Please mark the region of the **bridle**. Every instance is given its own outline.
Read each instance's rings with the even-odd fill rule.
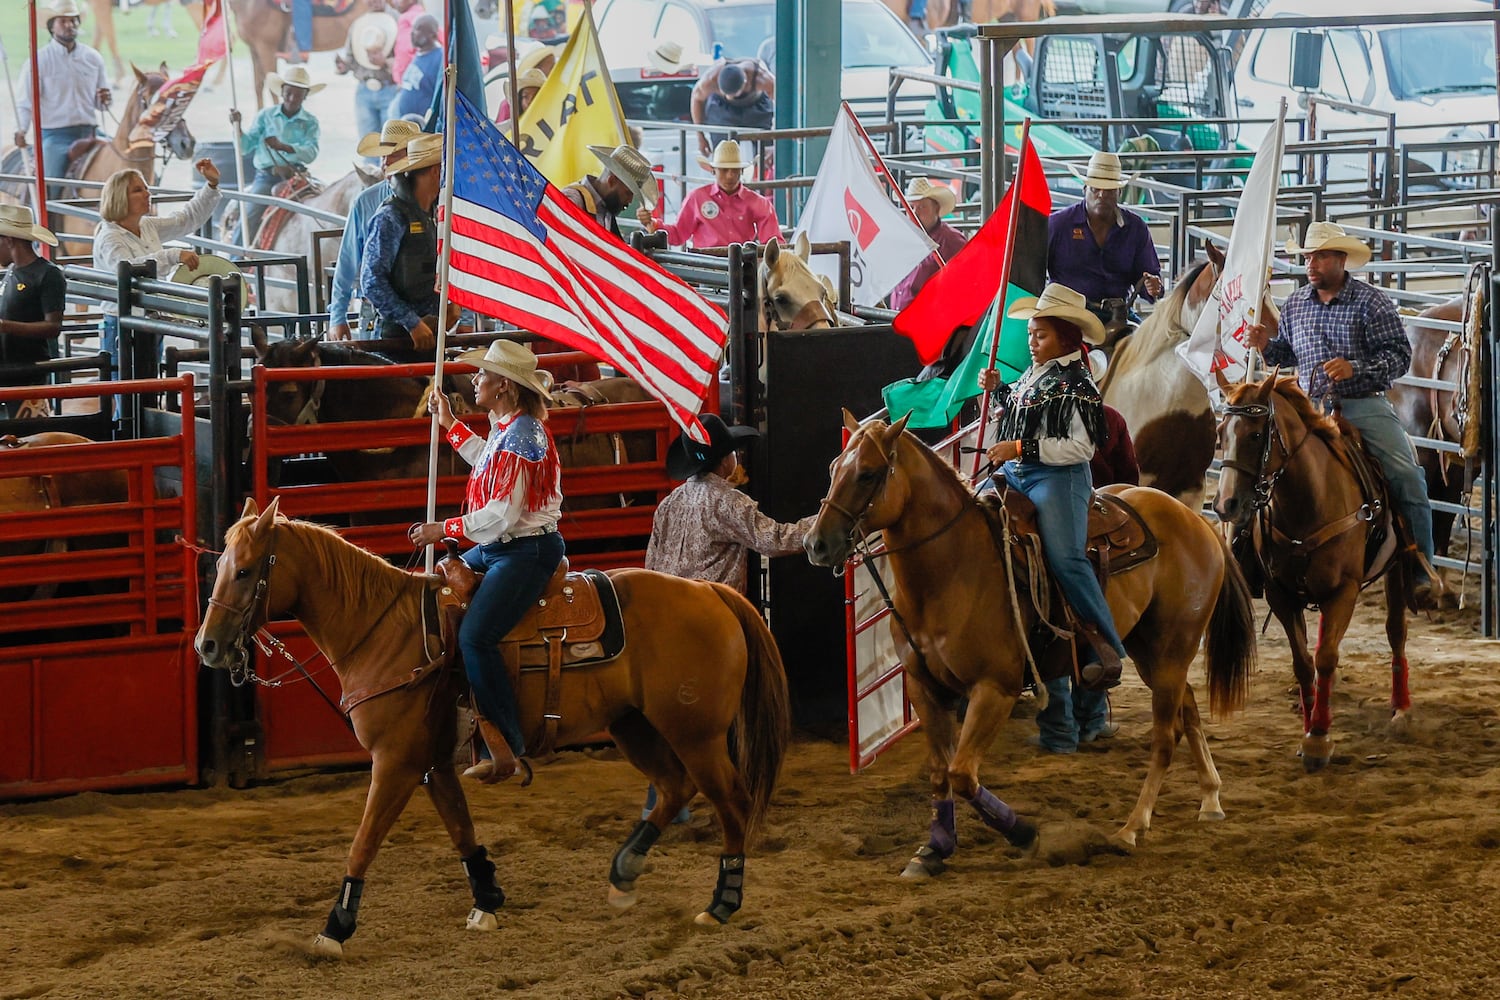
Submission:
[[[1292,459],[1312,435],[1311,430],[1305,430],[1301,439],[1289,447],[1282,436],[1274,409],[1275,395],[1273,391],[1267,403],[1253,403],[1224,406],[1225,417],[1263,422],[1266,426],[1261,432],[1263,439],[1257,463],[1253,468],[1235,457],[1225,457],[1221,464],[1223,468],[1231,469],[1253,479],[1255,498],[1252,511],[1260,511],[1270,503],[1275,487],[1290,465]],[[1273,471],[1267,472],[1273,445],[1279,448],[1283,459]]]
[[[269,593],[269,576],[276,563],[275,550],[275,523],[269,529],[271,533],[264,553],[257,568],[256,581],[250,598],[243,607],[236,607],[210,596],[207,603],[239,618],[236,637],[231,648],[237,660],[229,669],[232,686],[239,687],[248,682],[259,682],[249,656],[248,646],[261,626],[256,624],[257,616],[263,624],[268,617]]]
[[[812,329],[823,323],[832,328],[839,325],[837,317],[824,299],[821,294],[803,304],[790,320],[782,321],[763,281],[762,308],[763,316],[768,328],[778,332],[797,332]]]

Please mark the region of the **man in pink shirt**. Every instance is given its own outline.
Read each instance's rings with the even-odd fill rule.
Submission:
[[[684,201],[676,222],[664,228],[669,244],[704,249],[751,241],[764,243],[781,232],[773,203],[768,199],[743,187],[742,172],[752,164],[744,159],[737,141],[726,140],[717,144],[712,161],[700,158],[699,163],[715,172],[715,182],[696,189]],[[641,208],[636,215],[648,232],[656,232],[657,226],[648,209]]]
[[[400,84],[405,70],[415,57],[416,51],[411,39],[411,30],[414,22],[426,12],[423,0],[388,0],[390,6],[398,12],[398,27],[391,66],[393,80],[396,85]],[[445,37],[445,28],[440,25],[438,33],[438,43],[442,44]]]

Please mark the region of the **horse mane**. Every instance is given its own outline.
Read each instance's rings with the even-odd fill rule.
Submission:
[[[1147,351],[1152,356],[1174,339],[1176,334],[1190,332],[1179,322],[1188,293],[1210,263],[1205,260],[1195,264],[1192,268],[1153,309],[1132,336],[1131,341],[1137,344],[1136,351]]]
[[[1295,376],[1278,376],[1272,390],[1290,406],[1308,429],[1329,444],[1335,451],[1346,445],[1347,441],[1337,421],[1317,410],[1299,384]]]

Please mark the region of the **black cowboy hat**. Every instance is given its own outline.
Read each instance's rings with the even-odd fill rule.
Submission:
[[[737,449],[741,441],[759,436],[759,431],[752,427],[727,425],[715,414],[706,414],[699,418],[710,439],[708,445],[700,444],[683,434],[669,447],[666,457],[666,471],[674,480],[685,480],[712,469],[726,456]]]

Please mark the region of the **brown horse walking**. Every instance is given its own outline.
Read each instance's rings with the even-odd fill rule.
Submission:
[[[277,53],[281,51],[291,27],[291,14],[285,11],[273,0],[229,0],[234,19],[234,28],[250,49],[254,78],[254,88],[257,108],[264,107],[265,79],[277,67]],[[337,15],[318,15],[313,18],[313,51],[333,51],[343,47],[347,39],[348,30],[353,21],[367,11],[365,0],[354,0],[348,9]]]
[[[618,658],[565,670],[557,707],[544,706],[547,670],[523,672],[517,696],[524,731],[539,731],[544,710],[558,717],[556,739],[561,746],[607,729],[622,752],[659,789],[658,805],[621,846],[610,868],[610,904],[623,909],[636,903],[636,881],[645,869],[647,854],[669,821],[700,790],[713,806],[724,834],[718,885],[698,923],[724,923],[741,905],[745,848],[765,815],[789,737],[790,717],[785,671],[773,637],[753,606],[731,588],[640,570],[611,571],[628,642]],[[454,763],[458,697],[465,684],[461,670],[433,671],[422,683],[403,683],[432,658],[423,602],[439,582],[399,570],[318,525],[278,517],[275,499],[261,513],[251,499],[241,519],[227,531],[211,599],[194,646],[206,666],[244,673],[251,636],[269,620],[295,616],[331,663],[346,695],[385,691],[356,702],[349,715],[356,735],[373,760],[365,812],[349,854],[343,891],[314,950],[335,957],[354,930],[363,880],[383,840],[425,776],[428,793],[462,860],[475,899],[469,929],[493,930],[504,895],[494,881],[494,866],[478,841]]]
[[[1363,489],[1353,465],[1360,445],[1331,419],[1317,412],[1294,378],[1273,375],[1260,382],[1226,386],[1225,454],[1215,507],[1222,519],[1252,533],[1252,549],[1237,549],[1241,557],[1256,560],[1246,571],[1264,577],[1266,601],[1288,635],[1304,725],[1301,753],[1306,771],[1320,770],[1332,758],[1331,696],[1341,643],[1352,618],[1360,589],[1385,573],[1387,637],[1392,651],[1392,724],[1402,725],[1410,708],[1405,618],[1406,570],[1398,554],[1394,514],[1387,498],[1381,497],[1379,510]],[[1310,655],[1304,613],[1309,605],[1321,610],[1317,647]],[[1373,554],[1368,543],[1373,532],[1384,526],[1386,544]]]
[[[905,430],[905,418],[891,425],[875,419],[860,425],[845,411],[852,438],[832,467],[832,484],[804,547],[814,564],[839,568],[850,558],[859,535],[882,530],[892,579],[893,635],[902,652],[908,691],[921,719],[928,742],[934,812],[930,841],[906,868],[905,876],[920,878],[940,873],[956,845],[953,794],[966,799],[984,821],[1019,848],[1034,845],[1038,830],[979,783],[980,760],[1007,719],[1026,681],[1026,642],[1037,613],[1016,598],[1028,588],[993,535],[987,514],[953,468]],[[1198,772],[1201,820],[1222,819],[1220,780],[1211,756],[1187,673],[1205,639],[1210,704],[1214,712],[1229,712],[1242,706],[1256,652],[1249,593],[1224,544],[1201,517],[1156,489],[1111,487],[1137,511],[1160,543],[1157,558],[1109,578],[1105,592],[1118,630],[1152,696],[1153,727],[1149,770],[1135,807],[1116,836],[1132,846],[1148,826],[1177,742],[1185,737]],[[969,705],[960,731],[954,710],[964,697]]]
[[[116,0],[89,0],[93,26],[91,45],[102,54],[109,52],[114,80],[124,76],[124,65],[120,56],[114,17]],[[201,34],[204,18],[204,9],[202,0],[193,0],[186,4],[196,32]],[[143,0],[145,5],[153,7],[165,3],[176,3],[178,0]]]

